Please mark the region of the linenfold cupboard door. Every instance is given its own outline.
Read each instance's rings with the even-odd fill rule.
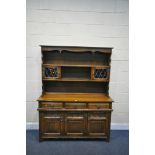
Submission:
[[[46,137],[48,137],[61,136],[63,131],[63,117],[61,113],[51,112],[40,112],[40,121],[41,119],[40,123],[41,131],[40,131],[42,134],[43,135]]]
[[[95,112],[93,113],[89,113],[88,116],[88,131],[89,135],[94,136],[106,136],[108,135],[107,130],[108,132],[108,114],[106,113],[99,112]]]
[[[86,131],[86,114],[85,114],[81,112],[67,112],[65,118],[65,134],[69,136],[80,136],[85,135]]]

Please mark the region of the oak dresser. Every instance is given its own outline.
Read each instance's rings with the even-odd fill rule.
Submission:
[[[112,103],[113,101],[109,95],[109,85],[111,64],[111,60],[112,48],[96,47],[84,47],[62,46],[45,46],[41,45],[42,59],[42,95],[38,99],[39,123],[39,139],[40,141],[48,139],[60,139],[73,138],[80,139],[78,138],[97,139],[104,139],[108,142],[110,139],[110,127],[111,121]]]

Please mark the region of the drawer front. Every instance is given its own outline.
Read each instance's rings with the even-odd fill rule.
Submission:
[[[65,108],[68,109],[85,109],[86,107],[86,103],[65,103]]]
[[[61,103],[57,102],[41,102],[40,106],[42,107],[40,108],[46,108],[59,109],[63,108],[63,103],[59,102]]]
[[[88,106],[89,109],[109,109],[110,108],[110,104],[108,103],[89,103]]]

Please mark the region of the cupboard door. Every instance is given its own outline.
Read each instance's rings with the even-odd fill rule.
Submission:
[[[88,116],[88,134],[92,136],[107,136],[108,132],[107,134],[108,128],[108,117],[106,113],[89,113]]]
[[[62,134],[62,115],[59,113],[46,112],[45,114],[45,112],[40,114],[41,115],[40,117],[41,121],[40,124],[41,122],[40,131],[42,135],[43,133],[43,136],[48,137],[58,136]]]
[[[85,134],[86,128],[86,118],[84,114],[80,113],[75,113],[77,112],[73,113],[68,113],[70,112],[66,113],[65,120],[65,134],[69,136],[69,135],[72,136],[80,136]]]

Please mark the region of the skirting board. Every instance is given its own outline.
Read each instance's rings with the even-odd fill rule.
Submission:
[[[129,130],[129,124],[123,123],[112,123],[111,126],[111,130]],[[26,129],[29,130],[35,130],[39,128],[39,124],[36,122],[27,122],[26,125]]]

